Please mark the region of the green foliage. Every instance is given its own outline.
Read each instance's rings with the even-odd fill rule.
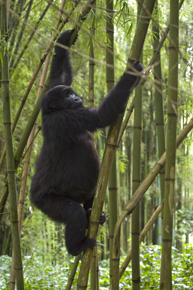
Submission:
[[[142,243],[141,248],[140,261],[141,277],[141,289],[146,290],[155,290],[159,289],[160,276],[161,256],[161,246],[148,246]],[[193,278],[192,280],[193,272],[193,255],[192,257],[193,245],[185,245],[182,253],[179,253],[177,249],[173,248],[173,271],[172,275],[173,281],[173,289],[175,290],[192,289],[193,285]],[[108,265],[107,261],[102,261],[100,264],[100,289],[106,289],[109,285],[109,281],[107,278],[109,274],[107,269]],[[130,263],[120,280],[120,289],[132,289],[131,269],[131,265]],[[124,257],[121,258],[121,264],[124,260]]]
[[[176,234],[177,237],[178,235],[180,239],[183,235],[185,235],[189,234],[193,232],[193,223],[192,218],[193,214],[193,210],[187,209],[188,208],[184,208],[177,211],[177,218],[179,226],[178,231]]]
[[[8,290],[9,281],[11,266],[11,257],[5,256],[0,256],[0,289],[4,290]]]
[[[74,258],[72,259],[67,258],[63,260],[55,265],[50,261],[49,263],[42,260],[41,256],[26,256],[24,259],[25,290],[32,290],[36,289],[43,290],[63,290],[67,282],[69,274]],[[141,248],[140,261],[141,275],[141,289],[155,290],[159,289],[159,283],[160,279],[159,276],[160,268],[161,246],[148,246],[142,243]],[[182,254],[175,247],[172,252],[173,258],[173,289],[176,290],[193,289],[193,254],[192,256],[193,249],[193,245],[185,245]],[[0,256],[0,290],[7,290],[8,288],[11,258],[6,256]],[[99,264],[100,289],[105,289],[110,286],[109,271],[109,260],[102,260]],[[120,289],[132,289],[131,280],[131,265],[130,263],[120,280]],[[79,269],[78,267],[75,280],[76,282]],[[121,264],[124,260],[124,257],[121,258]],[[74,285],[71,289],[77,289]]]

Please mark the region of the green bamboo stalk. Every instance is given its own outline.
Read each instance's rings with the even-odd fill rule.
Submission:
[[[133,42],[131,48],[129,58],[134,59],[140,59],[140,57],[145,39],[151,16],[155,2],[156,1],[150,1],[144,0],[139,18]]]
[[[89,107],[93,107],[94,105],[94,67],[95,63],[94,58],[94,44],[93,46],[95,31],[95,21],[96,15],[95,17],[96,9],[96,3],[94,3],[92,10],[90,14],[91,19],[90,38],[89,57]],[[99,290],[99,285],[98,266],[98,253],[97,246],[94,248],[92,262],[91,266],[90,285],[91,289],[97,290],[98,288]]]
[[[168,98],[168,104],[167,113],[168,117],[167,128],[167,136],[166,155],[165,178],[165,193],[164,200],[163,221],[162,244],[161,274],[160,283],[160,290],[172,290],[172,265],[171,256],[172,236],[173,222],[174,200],[174,196],[175,170],[176,148],[176,139],[177,117],[177,107],[178,85],[178,43],[179,26],[178,28],[179,20],[179,12],[178,7],[179,3],[178,0],[170,0],[170,42],[169,59]]]
[[[153,47],[155,55],[154,61],[156,65],[153,67],[154,79],[156,85],[155,88],[154,92],[155,112],[155,119],[157,135],[156,137],[157,139],[157,144],[156,148],[158,152],[157,156],[158,156],[159,159],[165,151],[165,141],[164,120],[163,104],[162,87],[162,82],[161,61],[160,50],[156,50],[159,45],[159,41],[160,35],[159,31],[158,6],[158,1],[156,0],[156,2],[154,10],[154,14],[157,19],[158,19],[158,23],[157,24],[153,23],[153,32],[154,36],[153,43]],[[160,189],[161,193],[162,194],[157,197],[158,199],[158,203],[164,199],[164,181],[165,167],[163,167],[163,168],[160,172],[159,176],[158,185]],[[157,220],[157,226],[158,230],[157,233],[160,233],[156,238],[159,244],[161,243],[161,220],[160,218],[158,222]],[[163,212],[162,210],[162,214],[163,216]]]
[[[142,117],[141,119],[142,113],[142,88],[140,84],[136,89],[135,92],[135,98],[134,117],[133,140],[133,167],[132,165],[133,171],[132,189],[133,195],[141,182],[141,169],[140,171],[141,165],[141,127]],[[132,276],[133,290],[139,290],[140,288],[140,277],[139,244],[140,225],[139,216],[139,204],[138,204],[132,214]]]
[[[155,119],[157,132],[158,144],[158,157],[160,158],[165,151],[165,142],[164,121],[163,105],[162,88],[162,77],[161,66],[160,49],[158,53],[158,50],[157,52],[156,49],[159,43],[159,26],[154,24],[153,27],[153,31],[155,36],[154,38],[153,45],[154,51],[156,51],[157,53],[156,52],[155,63],[158,64],[154,66],[154,79],[156,84],[157,90],[156,88],[154,94],[155,102]],[[163,200],[164,196],[164,174],[165,172],[163,168],[160,172],[161,199]],[[158,18],[158,4],[156,0],[155,10],[155,14]]]
[[[114,18],[113,20],[114,14],[114,1],[112,0],[106,0],[106,9],[107,13],[106,20],[106,31],[107,41],[106,48],[107,46],[106,53],[106,64],[107,62],[106,70],[106,74],[107,92],[109,92],[113,87],[115,82],[114,73]],[[113,269],[112,268],[112,252],[113,240],[114,228],[116,223],[117,217],[117,177],[116,154],[115,154],[110,174],[109,179],[109,227],[110,249],[110,279],[112,284]]]
[[[99,221],[106,192],[106,189],[114,155],[117,148],[117,143],[123,116],[121,113],[114,125],[110,128],[108,136],[104,154],[99,175],[98,180],[93,207],[90,219],[90,224],[93,226],[89,226],[89,232],[88,234],[89,238],[95,238],[97,235]],[[92,249],[87,249],[84,254],[82,260],[78,281],[77,289],[86,289],[87,285],[89,271],[92,254]],[[141,37],[134,37],[134,41],[132,53],[130,53],[130,58],[139,59],[147,31],[148,28],[147,21],[149,25],[150,17],[146,15],[146,24],[142,25],[141,24],[143,17],[139,20],[141,30],[146,30],[141,33],[138,27],[136,33],[140,33]],[[152,13],[155,0],[145,0],[144,5],[146,6],[150,13]],[[119,257],[116,256],[117,252],[115,250],[114,254],[113,259],[116,265],[117,266],[112,268],[114,269],[118,268],[117,272],[119,271]],[[133,49],[137,46],[141,47],[141,50],[137,49],[135,50]],[[116,276],[115,281],[114,286],[117,287],[117,281]],[[144,11],[142,11],[142,15],[145,15]],[[138,41],[138,43],[135,42]],[[116,248],[119,249],[119,247]]]
[[[65,290],[70,290],[73,283],[74,279],[77,269],[78,265],[82,255],[82,253],[81,253],[77,256],[76,256],[72,267],[71,272],[69,276],[67,284]]]
[[[133,195],[140,184],[141,180],[141,138],[142,116],[142,88],[141,84],[135,89],[134,110],[134,116],[133,139],[133,160],[132,171],[133,169],[132,178],[132,193]],[[140,290],[140,252],[139,254],[140,248],[139,238],[140,232],[140,223],[139,202],[134,210],[132,216],[132,286],[133,290]],[[138,17],[140,14],[140,6],[138,2]],[[143,1],[140,2],[143,3]]]
[[[89,107],[93,107],[94,105],[94,68],[95,64],[94,59],[94,51],[93,40],[95,32],[95,15],[96,11],[95,10],[95,6],[92,10],[91,15],[91,20],[90,37],[90,41],[89,62]]]
[[[90,284],[90,288],[94,290],[99,290],[99,274],[98,257],[98,249],[96,245],[93,250],[93,254],[91,266],[91,271]]]
[[[15,165],[14,160],[13,147],[11,127],[10,99],[9,94],[9,77],[8,60],[9,62],[7,46],[8,40],[8,1],[4,1],[1,5],[1,34],[6,40],[6,47],[4,51],[2,49],[2,85],[3,107],[4,130],[5,136],[5,140],[7,156],[6,160],[7,166],[8,183],[10,196],[10,220],[11,224],[12,238],[14,254],[14,268],[16,277],[17,285],[17,289],[23,290],[24,288],[23,271],[21,253],[19,231],[18,227],[17,204],[16,192],[15,173]]]

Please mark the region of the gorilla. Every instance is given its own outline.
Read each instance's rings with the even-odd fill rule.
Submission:
[[[40,154],[37,160],[35,174],[32,179],[30,199],[33,204],[50,218],[55,221],[65,224],[65,241],[68,252],[72,255],[76,256],[82,251],[88,248],[93,248],[96,244],[96,240],[86,237],[86,231],[91,210],[100,166],[99,157],[94,145],[92,133],[98,128],[103,128],[112,124],[116,119],[119,113],[124,112],[131,90],[139,83],[140,77],[130,70],[125,71],[121,78],[98,108],[86,108],[77,93],[70,87],[73,79],[73,73],[69,53],[70,39],[74,30],[67,30],[62,33],[56,42],[60,45],[56,45],[50,72],[50,86],[48,91],[43,95],[41,103],[42,120],[43,144]],[[140,72],[143,70],[142,64],[137,61],[133,61],[133,68]],[[102,224],[106,218],[103,213],[99,222]],[[65,50],[61,45],[66,46]]]

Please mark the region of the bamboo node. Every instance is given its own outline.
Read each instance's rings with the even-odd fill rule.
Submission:
[[[165,171],[160,171],[159,174],[161,175],[165,175]]]
[[[106,145],[113,148],[118,148],[120,147],[116,144],[108,143],[106,140]]]
[[[121,259],[117,258],[112,258],[113,261],[119,261]]]
[[[17,270],[22,270],[22,267],[15,267],[14,265],[14,269]]]
[[[133,126],[133,129],[137,129],[141,130],[143,128],[140,126]]]
[[[165,181],[175,181],[175,178],[170,178],[172,177],[168,178],[165,178]]]
[[[136,236],[140,236],[139,231],[138,233],[136,232],[132,232],[132,235]]]
[[[109,187],[109,191],[112,190],[117,190],[119,188],[115,187]]]
[[[18,220],[12,220],[9,222],[16,224],[18,224]]]
[[[170,242],[171,244],[172,241],[173,240],[168,238],[167,240],[166,238],[161,240],[165,242]]]
[[[179,48],[176,44],[176,46],[169,46],[168,49],[171,50],[179,50]]]
[[[11,125],[11,122],[9,121],[4,121],[3,124],[6,125]]]
[[[132,182],[136,182],[140,183],[142,181],[139,179],[132,179]]]
[[[177,115],[174,111],[173,113],[167,113],[167,115],[173,117],[177,117]]]
[[[162,122],[158,122],[157,121],[156,126],[164,126],[164,123]]]
[[[15,170],[7,170],[6,172],[9,174],[10,173],[15,173]]]
[[[0,83],[5,83],[9,84],[9,80],[0,80]]]

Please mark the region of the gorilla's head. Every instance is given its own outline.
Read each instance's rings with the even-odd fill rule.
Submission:
[[[49,90],[43,95],[41,103],[42,113],[46,114],[61,110],[72,110],[79,108],[83,106],[83,103],[79,96],[77,95],[71,87],[64,85],[58,85]]]

